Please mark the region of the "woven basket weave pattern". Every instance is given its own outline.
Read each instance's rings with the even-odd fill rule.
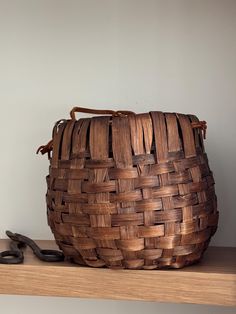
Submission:
[[[61,120],[55,126],[53,132],[53,150],[50,159],[50,170],[47,179],[47,206],[48,222],[53,232],[58,245],[64,252],[67,258],[78,264],[99,267],[142,269],[153,269],[167,267],[178,268],[194,263],[200,259],[217,227],[218,217],[214,187],[214,181],[204,149],[202,131],[191,126],[199,121],[195,116],[171,113],[149,112],[151,113],[110,116],[99,116],[77,120]]]

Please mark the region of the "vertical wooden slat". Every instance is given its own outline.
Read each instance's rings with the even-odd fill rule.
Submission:
[[[89,143],[90,149],[91,159],[100,160],[105,160],[108,158],[109,154],[109,125],[110,117],[95,117],[97,118],[92,118],[90,128],[90,136]]]
[[[194,131],[196,147],[199,148],[204,152],[204,148],[203,139],[202,130],[201,130],[197,128],[195,128]],[[192,123],[193,122],[199,122],[199,119],[194,115],[188,115]]]
[[[69,167],[70,169],[74,168],[75,162],[74,162],[70,160],[71,156],[72,150],[73,134],[73,130],[76,123],[76,121],[74,120],[69,120],[66,125],[63,135],[61,149],[61,160],[66,160],[70,161]],[[73,180],[69,177],[68,177],[66,189],[68,194],[73,194],[77,193],[78,190],[81,190],[81,180]],[[80,211],[80,206],[78,206],[74,204],[68,204],[69,212],[72,213],[79,211]],[[79,166],[78,162],[75,166]]]
[[[73,120],[69,120],[67,124],[64,131],[62,141],[61,156],[61,160],[69,160],[70,158],[70,154],[72,145],[72,136],[73,128],[75,124],[75,121]]]
[[[153,140],[153,132],[152,121],[150,116],[148,113],[144,113],[139,115],[139,119],[141,120],[143,130],[144,142],[145,146],[145,150],[146,154],[150,154],[151,149]]]
[[[197,153],[204,152],[204,147],[203,142],[202,131],[199,129],[196,128],[193,130],[194,134],[197,151],[198,149]],[[201,171],[199,166],[198,166],[190,168],[190,172],[194,183],[195,182],[201,182],[202,180],[202,176]],[[207,200],[205,191],[201,191],[197,193],[198,197],[199,203],[202,203],[206,201]],[[199,120],[196,116],[192,115],[189,115],[191,122],[199,122]]]
[[[179,122],[182,132],[182,138],[183,142],[184,152],[186,158],[193,157],[197,155],[196,146],[194,135],[194,132],[191,125],[191,122],[188,116],[183,114],[177,114],[177,118]],[[182,224],[185,225],[189,223],[193,222],[193,206],[183,206],[182,209]],[[189,185],[187,184],[188,185],[179,184],[179,193],[183,195],[189,194]],[[178,256],[176,260],[177,263],[181,263],[183,258],[184,257]],[[182,235],[181,238],[181,244],[183,243],[185,236],[186,235]],[[191,176],[193,172],[191,168],[188,170]],[[194,182],[196,178],[194,180],[194,175],[193,180]],[[197,247],[196,250],[197,252]]]
[[[109,156],[109,125],[110,117],[106,116],[98,117],[92,118],[90,126],[90,130],[89,147],[90,155],[92,160],[106,161]],[[104,227],[111,227],[111,218],[110,214],[99,214],[95,213],[90,215],[90,224],[91,228]],[[98,169],[89,169],[89,182],[94,183],[100,183],[104,182],[108,180],[108,172],[107,168],[102,168]],[[95,192],[88,195],[88,204],[94,204],[98,203],[100,204],[105,203],[103,204],[109,203],[109,192]],[[116,246],[113,240],[96,240],[97,248],[112,248]],[[102,259],[104,255],[98,253],[99,257]]]
[[[164,114],[161,112],[151,112],[151,115],[153,124],[154,134],[156,149],[156,154],[157,162],[160,163],[166,162],[168,159],[168,153],[167,140],[166,127]]]
[[[126,168],[132,168],[132,152],[131,148],[130,129],[128,121],[128,119],[124,117],[113,117],[112,126],[112,147],[114,159],[117,168],[125,169]]]
[[[184,149],[185,157],[187,158],[191,157],[196,156],[196,149],[194,140],[193,131],[189,118],[186,115],[182,114],[177,114],[177,117],[179,121],[182,132]]]
[[[89,129],[90,119],[81,119],[78,121],[76,121],[74,126],[72,136],[71,134],[72,140],[72,146],[71,155],[73,159],[71,160],[70,165],[70,169],[83,169],[85,164],[85,153],[87,150],[87,134]],[[69,178],[68,183],[68,193],[72,195],[74,195],[82,193],[81,190],[81,186],[82,180],[70,180]],[[81,203],[77,202],[75,203],[70,203],[68,204],[70,213],[81,213],[82,211],[82,207]]]
[[[133,167],[132,156],[131,131],[129,123],[129,119],[125,117],[113,117],[112,130],[112,141],[113,155],[116,167],[122,169],[128,169]],[[124,245],[128,249],[130,245],[130,241],[137,241],[136,237],[137,233],[137,227],[133,229],[133,226],[120,227],[120,238],[121,240],[117,242],[118,248],[121,248],[123,258],[129,258],[131,253],[134,259],[136,254],[131,252],[129,249],[123,250]],[[134,179],[118,179],[116,192],[119,194],[125,192],[134,191]],[[118,213],[130,213],[135,212],[134,206],[136,202],[130,201],[128,197],[127,200],[121,202],[118,206]],[[139,146],[133,138],[134,149],[137,150]],[[136,122],[134,120],[132,128],[137,128]]]
[[[131,142],[134,155],[142,155],[146,153],[150,154],[152,142],[152,126],[151,119],[149,114],[144,114],[140,115],[133,115],[129,117],[130,128],[131,130]],[[144,225],[147,226],[154,225],[155,221],[155,216],[153,211],[143,211],[143,217]],[[148,173],[149,166],[141,163],[136,165],[139,173],[139,177],[146,176]],[[152,187],[141,187],[142,194],[144,199],[146,199],[146,195],[150,195],[152,192]],[[153,247],[156,239],[150,238],[145,238],[144,241],[146,247]],[[135,257],[135,252],[129,253],[124,252],[124,258],[130,259]],[[147,261],[143,260],[142,263],[147,265]],[[136,230],[132,225],[132,231]],[[138,259],[137,253],[136,258]]]
[[[90,126],[89,150],[90,150],[91,159],[96,160],[104,161],[108,158],[109,154],[109,123],[110,117],[97,117],[92,119]],[[97,183],[104,182],[108,180],[108,173],[107,168],[103,168],[99,169],[90,169],[89,181],[93,183]],[[88,198],[89,203],[107,203],[109,200],[109,192],[103,192],[97,193],[95,190],[94,193],[89,195],[89,200]],[[92,217],[92,220],[95,221],[97,217]],[[106,220],[104,217],[104,223]]]
[[[85,156],[81,156],[86,153],[87,147],[87,137],[89,126],[91,119],[80,119],[76,124],[76,125],[75,129],[73,133],[72,150],[72,156],[81,155],[79,156],[83,157]]]
[[[53,150],[52,154],[51,167],[53,168],[57,168],[58,166],[58,160],[60,159],[61,141],[63,134],[65,128],[67,123],[66,122],[62,122],[64,123],[56,124],[53,131]]]
[[[78,148],[79,143],[78,139],[78,135],[85,119],[81,119],[77,121],[76,120],[74,127],[72,135],[72,141],[71,158],[72,158],[79,157],[77,156],[79,151]]]
[[[112,128],[112,143],[113,155],[116,167],[122,169],[128,169],[133,167],[132,158],[131,140],[130,135],[130,130],[128,118],[122,117],[113,117]],[[134,191],[134,179],[117,179],[117,193],[122,192]],[[134,202],[130,202],[127,198],[127,201],[121,203],[120,212],[128,211],[133,211]],[[126,210],[123,208],[127,208]]]
[[[143,137],[142,122],[137,115],[130,115],[129,118],[130,129],[131,139],[131,144],[135,155],[142,154],[144,153],[144,144]]]
[[[166,120],[167,130],[168,144],[168,148],[169,152],[176,152],[181,150],[178,128],[176,116],[174,113],[167,113],[165,114]]]
[[[151,112],[152,119],[154,128],[154,135],[156,147],[157,163],[163,163],[168,161],[168,156],[167,133],[167,129],[166,125],[165,116],[162,112]],[[164,240],[166,236],[167,244],[171,236],[175,235],[175,222],[165,222],[164,226],[164,230],[165,234],[163,238]],[[173,253],[173,249],[163,249],[162,256],[164,259],[166,265],[170,265],[172,262]],[[164,211],[166,210],[170,210],[174,208],[172,196],[169,197],[162,197],[162,203]],[[164,173],[159,175],[160,186],[165,186],[169,184],[169,179],[168,174]],[[175,137],[172,149],[177,146],[177,141],[176,137]]]

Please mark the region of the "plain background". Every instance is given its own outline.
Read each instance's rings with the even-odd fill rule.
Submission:
[[[236,111],[236,0],[83,0],[0,0],[0,112],[1,178],[0,185],[1,205],[0,236],[4,238],[6,229],[23,233],[34,238],[48,239],[53,237],[46,222],[45,192],[46,188],[45,177],[48,171],[47,157],[36,156],[35,152],[38,146],[47,142],[51,137],[51,130],[56,120],[69,117],[69,111],[74,105],[110,109],[126,109],[138,112],[156,110],[173,111],[196,114],[200,119],[208,121],[206,148],[215,178],[220,215],[219,229],[210,244],[225,246],[236,246],[235,209],[236,165],[235,161],[236,151],[235,143],[236,135],[235,117]],[[0,296],[1,309],[10,314],[79,312],[103,314],[128,312],[147,313],[234,313],[236,309],[193,305],[180,305],[134,302],[126,302],[53,298]]]

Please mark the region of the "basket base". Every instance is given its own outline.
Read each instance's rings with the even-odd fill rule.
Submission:
[[[144,270],[152,270],[157,269],[155,270],[174,269],[179,269],[196,264],[200,262],[203,256],[203,254],[202,253],[200,257],[195,259],[196,260],[187,260],[181,263],[179,262],[180,263],[175,262],[169,265],[164,265],[163,262],[158,265],[158,263],[155,265],[144,265],[137,267],[132,267],[134,268],[124,266],[116,265],[104,265],[104,261],[100,260],[92,261],[86,261],[86,262],[77,257],[66,257],[66,260],[72,263],[81,267],[105,268],[114,269],[128,269],[139,270],[137,269]]]

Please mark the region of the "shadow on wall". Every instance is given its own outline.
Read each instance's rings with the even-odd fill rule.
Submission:
[[[215,187],[216,191],[219,214],[219,222],[217,232],[211,240],[211,245],[224,246],[236,246],[236,229],[226,228],[233,223],[231,222],[236,220],[236,211],[232,212],[231,205],[234,201],[233,200],[234,194],[231,187],[230,183],[235,181],[235,172],[231,170],[236,167],[233,164],[233,155],[230,155],[230,148],[229,143],[225,142],[221,137],[220,132],[213,135],[211,135],[209,140],[205,144],[205,148],[208,156],[210,168],[213,172],[213,174],[215,181]],[[226,243],[225,239],[229,239]],[[236,181],[234,185],[236,187]]]

